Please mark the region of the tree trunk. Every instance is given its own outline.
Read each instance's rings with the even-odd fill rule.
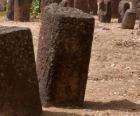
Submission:
[[[32,0],[15,0],[14,7],[14,20],[17,21],[29,21],[30,19],[30,9],[32,4]]]

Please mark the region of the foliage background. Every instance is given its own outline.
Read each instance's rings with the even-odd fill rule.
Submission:
[[[33,0],[32,5],[31,12],[31,14],[35,19],[38,15],[39,17],[40,11],[40,1],[38,0]]]

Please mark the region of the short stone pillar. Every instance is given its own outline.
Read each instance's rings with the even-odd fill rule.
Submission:
[[[130,8],[130,5],[128,1],[125,1],[121,0],[119,4],[118,12],[119,11],[118,23],[121,23],[126,11]]]
[[[86,84],[88,76],[88,70],[90,58],[91,49],[93,37],[94,25],[94,20],[93,16],[82,12],[80,10],[69,7],[61,7],[56,4],[53,4],[45,8],[44,15],[42,19],[41,34],[41,36],[39,40],[38,52],[37,57],[37,70],[39,81],[40,93],[43,106],[79,106],[83,104],[85,92]]]
[[[67,2],[63,2],[62,4],[61,3],[63,0],[41,0],[41,18],[43,16],[43,11],[44,11],[45,6],[51,5],[49,5],[53,3],[61,4],[61,6],[64,6],[67,5]],[[64,1],[65,1],[65,0]],[[66,1],[67,1],[67,0]]]
[[[88,0],[88,5],[89,3],[88,7],[89,5],[89,12],[93,14],[93,15],[97,15],[98,8],[98,4],[97,0]]]
[[[111,21],[111,1],[109,0],[100,0],[99,3],[99,21],[105,23],[110,23]]]
[[[41,108],[41,104],[39,94],[38,80],[37,79],[36,68],[34,54],[33,50],[32,37],[30,30],[30,29],[26,28],[12,27],[1,27],[0,30],[0,62],[1,60],[0,67],[0,116],[38,116],[40,115],[42,110]]]
[[[88,2],[88,0],[74,0],[74,8],[76,8],[82,10],[84,12],[89,13]]]
[[[122,28],[125,29],[134,29],[136,18],[136,14],[135,10],[130,9],[129,8],[126,12],[122,21]]]

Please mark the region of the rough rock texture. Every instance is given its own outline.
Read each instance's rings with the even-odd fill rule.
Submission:
[[[22,22],[26,21],[29,21],[30,19],[30,11],[32,3],[32,0],[14,0],[14,20],[17,21],[24,21]]]
[[[129,8],[126,12],[122,21],[122,28],[125,29],[134,29],[136,18],[136,14],[135,10],[130,9]]]
[[[100,0],[99,3],[99,20],[100,22],[109,23],[111,22],[111,1],[109,0]]]
[[[14,20],[14,0],[8,0],[7,5],[7,19],[10,20]]]
[[[89,13],[90,11],[93,15],[97,15],[98,7],[98,5],[97,0],[88,0],[89,8]]]
[[[88,0],[74,0],[74,8],[76,8],[82,10],[84,12],[89,13],[88,2]]]
[[[130,8],[130,5],[128,1],[121,0],[119,4],[119,8],[118,9],[119,13],[118,22],[121,23],[126,11]]]
[[[93,37],[94,25],[94,19],[91,15],[84,13],[77,9],[75,9],[68,7],[61,7],[55,4],[53,4],[47,7],[46,7],[44,15],[42,21],[41,32],[41,36],[39,40],[38,52],[37,57],[37,72],[38,74],[40,91],[42,103],[45,106],[69,106],[78,105],[78,106],[82,105],[84,100],[85,90],[88,75],[88,69],[90,57],[92,41]]]
[[[35,62],[33,49],[32,40],[32,36],[30,31],[28,28],[10,27],[1,27],[0,30],[0,62],[1,60],[0,67],[0,116],[39,116],[41,112],[41,105],[39,95],[39,91],[37,78]]]
[[[119,15],[118,10],[119,2],[122,0],[111,0],[112,13],[112,18],[118,18]]]

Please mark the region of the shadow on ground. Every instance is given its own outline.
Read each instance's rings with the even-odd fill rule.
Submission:
[[[122,111],[127,112],[125,111],[132,112],[140,112],[140,104],[138,104],[131,102],[127,100],[121,100],[119,101],[102,102],[96,102],[86,101],[84,107],[85,109],[100,110],[98,111],[109,110],[115,110]]]
[[[42,116],[82,116],[79,114],[74,113],[60,112],[56,112],[44,111]],[[88,116],[87,114],[86,116]]]
[[[82,109],[85,110],[83,109],[87,110],[86,109],[95,111],[99,111],[112,110],[116,110],[126,112],[140,112],[140,104],[137,104],[127,100],[121,100],[119,101],[102,102],[96,102],[86,101],[83,107],[81,108],[77,108],[75,109],[82,110]],[[77,113],[73,113],[72,110],[70,114],[70,112],[66,112],[64,108],[64,112],[60,112],[56,111],[58,112],[52,111],[45,111],[43,112],[43,116],[84,116],[78,111]],[[70,109],[74,109],[76,108],[68,108]],[[87,115],[85,116],[91,116],[89,115],[85,114]]]

